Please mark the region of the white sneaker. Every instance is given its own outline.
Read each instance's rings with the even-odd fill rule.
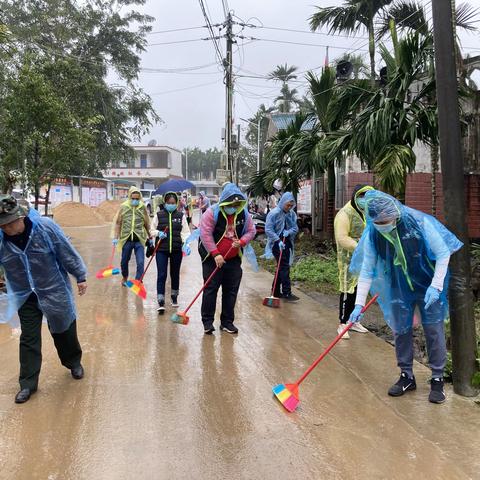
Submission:
[[[369,332],[362,324],[357,322],[358,323],[354,323],[350,330],[359,333],[367,333]]]
[[[337,329],[337,334],[339,334],[346,328],[346,324],[339,324],[338,328]],[[342,339],[349,339],[350,337],[348,331],[343,335]]]

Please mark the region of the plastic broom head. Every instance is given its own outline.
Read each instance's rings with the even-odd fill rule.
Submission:
[[[279,308],[280,306],[280,299],[276,297],[271,296],[269,297],[265,297],[263,301],[263,305],[266,306],[274,308]]]
[[[298,387],[296,384],[278,384],[272,388],[273,393],[288,412],[294,412],[299,404]]]
[[[129,279],[125,282],[125,286],[131,290],[131,291],[144,300],[145,300],[147,295],[146,290],[143,284],[140,280],[135,280]]]
[[[96,278],[100,279],[105,278],[107,278],[111,276],[120,274],[120,270],[119,268],[115,268],[109,267],[111,268],[106,268],[98,271],[96,274]]]
[[[184,312],[176,312],[178,313],[174,313],[171,317],[171,321],[174,323],[183,325],[187,325],[189,322],[190,317]]]

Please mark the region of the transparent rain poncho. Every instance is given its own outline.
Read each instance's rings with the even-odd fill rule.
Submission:
[[[28,216],[33,225],[30,240],[23,252],[10,242],[4,241],[2,232],[0,232],[0,264],[5,268],[8,297],[8,308],[4,308],[6,302],[0,300],[0,323],[10,323],[14,327],[18,327],[18,319],[15,314],[33,292],[37,295],[40,308],[45,315],[52,333],[61,333],[68,329],[77,316],[73,292],[68,274],[74,276],[77,281],[86,279],[87,272],[84,262],[57,224],[48,218],[40,216],[36,210],[30,209]]]
[[[280,240],[284,230],[291,230],[290,238],[291,244],[290,265],[292,265],[294,257],[294,239],[298,231],[297,216],[293,209],[296,205],[294,197],[291,192],[285,192],[280,199],[276,207],[269,212],[266,219],[265,232],[267,236],[267,243],[265,249],[264,258],[269,259],[274,258],[272,250],[275,243]],[[294,202],[292,209],[291,208],[287,214],[284,210],[285,203]]]
[[[245,212],[245,216],[249,216],[248,207],[248,202],[246,197],[240,189],[234,183],[226,183],[223,189],[218,202],[211,207],[213,212],[214,222],[217,222],[221,207],[228,206],[229,204],[235,202],[229,202],[228,199],[234,196],[240,196],[242,199],[242,203],[237,212],[237,216],[242,210]],[[251,244],[247,244],[243,249],[242,256],[244,256],[250,264],[252,268],[255,272],[258,272],[259,268],[255,252]],[[193,231],[186,241],[187,245],[199,239],[201,234],[201,222],[198,228]],[[246,232],[246,221],[242,235]]]
[[[418,306],[424,324],[437,323],[446,319],[448,315],[448,272],[444,279],[440,300],[426,310],[424,299],[426,291],[431,285],[434,277],[436,262],[448,258],[464,245],[450,231],[433,217],[405,206],[389,195],[379,191],[374,190],[365,193],[367,226],[353,255],[350,268],[351,272],[360,276],[360,280],[372,281],[370,292],[379,295],[378,302],[383,312],[386,321],[395,333],[403,333],[412,328],[414,309]],[[373,223],[394,221],[396,226],[390,233],[379,233]]]

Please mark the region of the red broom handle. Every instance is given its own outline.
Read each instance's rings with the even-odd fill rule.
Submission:
[[[113,265],[113,261],[115,253],[116,245],[113,245],[112,247],[112,251],[109,262],[109,267],[112,267]]]
[[[279,258],[275,275],[274,281],[271,292],[271,297],[273,297],[277,282],[278,278],[279,271],[283,253],[283,249],[280,249]],[[285,238],[283,236],[282,241],[284,244]]]
[[[204,283],[202,287],[196,295],[192,301],[184,311],[183,313],[186,314],[193,305],[200,295],[209,284],[219,269],[218,265]],[[228,250],[224,258],[228,256],[228,255],[233,248],[233,244]]]
[[[143,279],[153,260],[154,259],[158,249],[162,240],[160,238],[156,245],[151,257],[140,279],[138,280],[143,283]],[[168,228],[168,226],[162,231],[165,233],[167,232]]]
[[[296,386],[300,385],[303,381],[320,362],[332,349],[336,344],[343,336],[353,325],[353,323],[349,323],[342,332],[338,334],[336,338],[332,342],[325,350],[295,383]],[[366,312],[371,305],[378,299],[378,293],[362,308],[361,312],[362,314]]]

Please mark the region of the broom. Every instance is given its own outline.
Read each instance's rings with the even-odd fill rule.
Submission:
[[[273,387],[272,390],[276,398],[278,399],[285,409],[291,412],[295,411],[300,401],[298,387],[320,362],[330,351],[343,336],[353,325],[353,323],[348,323],[344,330],[340,333],[337,336],[332,342],[316,360],[312,364],[294,384],[279,384]],[[378,299],[378,294],[373,297],[361,311],[362,314]]]
[[[129,279],[125,282],[125,286],[138,296],[144,300],[146,299],[147,293],[143,283],[143,279],[149,268],[154,258],[161,243],[161,239],[159,239],[156,245],[152,255],[140,279],[139,280],[133,279]],[[168,227],[164,228],[164,233],[167,233]]]
[[[269,297],[265,297],[263,300],[263,305],[266,306],[274,308],[279,308],[280,306],[280,299],[274,296],[274,293],[276,288],[278,277],[281,262],[283,253],[283,249],[280,249],[279,258],[276,270],[274,281],[272,287],[271,294]],[[284,242],[286,237],[282,237],[282,242]]]
[[[175,313],[171,316],[171,321],[178,324],[187,325],[189,322],[190,317],[187,314],[190,309],[207,286],[208,286],[215,275],[219,270],[218,265],[204,283],[202,287],[188,306],[183,312],[179,312]],[[228,250],[224,257],[226,258],[234,246],[232,245]]]
[[[112,247],[112,251],[109,262],[109,266],[103,269],[99,270],[96,274],[96,278],[100,279],[109,277],[113,275],[117,275],[121,272],[119,268],[114,268],[113,265],[113,261],[115,253],[116,246],[115,245]]]

